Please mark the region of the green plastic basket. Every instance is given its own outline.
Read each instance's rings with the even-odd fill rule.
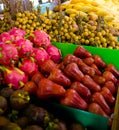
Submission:
[[[68,120],[69,119],[75,122],[81,123],[84,126],[90,129],[91,130],[107,130],[108,128],[108,119],[105,117],[95,114],[81,110],[74,108],[66,106],[60,104],[52,103],[52,108],[53,110],[57,110],[57,112],[61,114],[63,113],[63,116],[66,116]],[[89,46],[82,46],[86,49],[92,53],[93,55],[96,54],[100,55],[103,60],[108,64],[111,63],[115,65],[116,69],[118,69],[119,71],[119,60],[118,62],[119,56],[119,50],[114,49],[102,48],[95,47]],[[75,51],[74,50],[78,45],[67,43],[63,43],[53,42],[52,44],[59,48],[61,51],[61,52],[63,58],[66,54],[71,54]],[[116,130],[118,129],[113,129]],[[116,107],[118,107],[117,105]]]

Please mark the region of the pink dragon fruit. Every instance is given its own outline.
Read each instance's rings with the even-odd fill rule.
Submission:
[[[9,32],[9,34],[15,37],[20,36],[20,37],[24,37],[26,33],[25,31],[19,28],[13,27],[15,28],[12,28]]]
[[[20,39],[19,39],[13,42],[13,43],[16,47],[18,49],[19,57],[21,58],[27,56],[29,56],[32,51],[33,47],[33,43],[31,42],[29,41],[31,40],[26,40],[22,38]]]
[[[4,74],[4,78],[5,84],[9,86],[10,87],[12,87],[14,89],[19,89],[24,86],[24,85],[28,80],[28,76],[21,70],[15,67],[9,67],[11,68],[5,67],[1,66],[3,67],[0,67],[0,68],[3,72]]]
[[[29,38],[30,41],[33,42],[36,47],[43,47],[44,48],[50,45],[50,38],[48,34],[42,30],[35,30]]]
[[[31,56],[35,59],[38,64],[39,67],[41,67],[41,66],[45,61],[50,59],[49,55],[48,54],[44,48],[40,47],[41,48],[33,48],[33,50]]]
[[[13,42],[12,41],[12,38],[10,34],[7,32],[3,32],[0,36],[0,42],[9,43]]]
[[[17,49],[13,44],[9,44],[1,43],[0,46],[0,64],[3,65],[7,66],[11,66],[15,65],[15,62],[16,64],[19,58]]]
[[[49,45],[46,49],[46,50],[50,57],[50,59],[52,59],[55,63],[59,63],[62,57],[61,54],[60,50],[56,47],[52,45]]]
[[[29,58],[31,59],[23,59],[21,63],[20,61],[18,65],[19,69],[21,69],[23,71],[30,77],[36,73],[37,71],[38,73],[38,65],[34,62],[33,58]]]

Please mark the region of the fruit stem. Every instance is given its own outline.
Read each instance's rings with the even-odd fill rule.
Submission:
[[[21,89],[24,85],[25,84],[21,81],[19,81],[19,82]]]

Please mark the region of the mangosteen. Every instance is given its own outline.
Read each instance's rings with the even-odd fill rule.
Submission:
[[[85,127],[79,123],[72,123],[69,128],[69,130],[85,130]]]
[[[24,111],[23,109],[23,116],[24,116],[28,117],[30,112],[37,106],[31,103],[26,106],[28,107],[25,107]]]
[[[43,128],[37,125],[31,125],[29,126],[28,126],[24,129],[22,130],[43,130]]]
[[[10,121],[7,117],[3,116],[0,116],[0,129],[3,129],[1,128],[10,122]]]
[[[29,121],[28,123],[28,118],[24,116],[23,117],[19,117],[15,122],[17,124],[23,129],[24,128],[28,125]]]
[[[10,103],[12,108],[16,110],[19,110],[23,108],[28,105],[29,101],[30,101],[30,97],[28,92],[24,90],[20,89],[16,90],[11,94],[10,99]]]
[[[3,126],[2,130],[22,130],[16,123],[10,122],[9,123],[4,126]]]
[[[0,115],[4,114],[7,109],[8,105],[7,100],[5,97],[1,96],[0,97]]]
[[[1,89],[0,94],[0,95],[6,97],[4,98],[9,98],[11,94],[12,94],[14,90],[12,88],[8,87],[5,87]]]
[[[57,126],[56,130],[67,130],[66,123],[62,121],[59,121],[57,124],[58,128]]]
[[[47,110],[41,107],[37,106],[38,107],[34,107],[32,110],[31,112],[30,110],[28,117],[30,122],[32,123],[39,124],[43,125],[46,118],[49,117],[49,114]]]

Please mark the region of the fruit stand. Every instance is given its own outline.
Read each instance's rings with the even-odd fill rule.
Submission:
[[[103,0],[99,2],[96,0],[74,0],[66,1],[62,4],[60,0],[56,0],[57,4],[52,10],[51,7],[47,7],[45,12],[42,11],[42,4],[34,7],[32,2],[28,0],[2,0],[4,7],[0,20],[0,129],[3,130],[48,130],[119,130],[118,120],[119,122],[119,88],[118,90],[119,82],[119,66],[118,62],[119,52],[119,43],[118,39],[119,33],[119,22],[118,16],[119,12],[118,1],[109,0],[107,1]],[[113,9],[109,7],[114,6]],[[111,12],[109,14],[109,8]]]

